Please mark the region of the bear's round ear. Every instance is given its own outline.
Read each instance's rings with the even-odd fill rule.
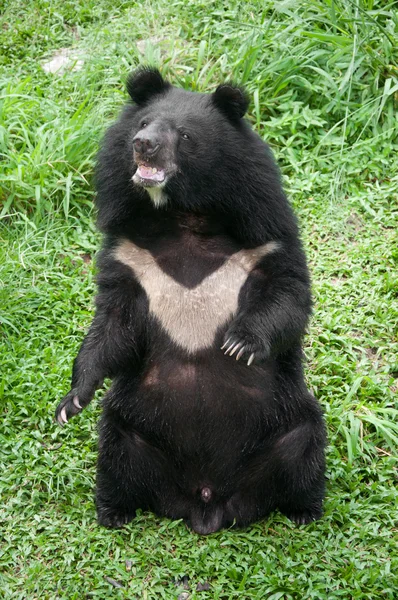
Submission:
[[[153,96],[161,93],[171,86],[170,84],[164,81],[158,69],[150,67],[143,67],[133,72],[128,77],[126,83],[126,87],[129,94],[133,101],[138,105],[143,104],[149,100]]]
[[[216,90],[212,95],[213,102],[221,112],[222,112],[229,118],[234,121],[237,121],[244,116],[248,108],[249,102],[246,92],[242,89],[231,84],[223,84],[218,86]]]

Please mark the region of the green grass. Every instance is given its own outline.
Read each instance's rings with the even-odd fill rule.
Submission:
[[[398,447],[398,136],[398,20],[395,2],[367,0],[306,0],[302,2],[161,0],[137,3],[119,0],[35,0],[27,4],[14,0],[0,9],[0,202],[0,408],[0,596],[9,599],[176,598],[185,591],[194,599],[262,599],[275,600],[396,599],[398,587],[398,504],[396,460]],[[108,531],[96,525],[93,498],[99,406],[97,401],[62,430],[52,421],[55,405],[68,388],[72,362],[91,319],[95,289],[93,259],[100,242],[92,222],[92,167],[100,136],[125,98],[122,82],[131,67],[141,62],[159,63],[165,73],[189,89],[210,90],[221,80],[230,78],[245,83],[253,100],[248,116],[276,153],[299,219],[313,274],[315,310],[306,344],[308,382],[324,407],[328,430],[328,492],[323,520],[306,527],[296,527],[278,513],[244,531],[225,531],[201,539],[182,525],[144,513],[122,531]],[[44,73],[40,65],[60,47],[74,47],[84,53],[84,69],[56,75]],[[196,591],[197,583],[210,583],[209,591]],[[187,590],[178,584],[188,574]]]

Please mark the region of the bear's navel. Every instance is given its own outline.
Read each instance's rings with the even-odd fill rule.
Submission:
[[[159,385],[161,383],[160,370],[159,366],[155,365],[154,367],[150,368],[144,376],[144,377],[142,382],[144,386],[152,387],[153,386]]]

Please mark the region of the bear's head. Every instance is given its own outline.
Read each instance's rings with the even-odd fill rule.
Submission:
[[[146,67],[135,72],[127,79],[127,88],[131,100],[124,109],[119,119],[106,133],[97,161],[96,174],[98,225],[103,231],[118,233],[130,231],[139,219],[177,218],[181,213],[212,218],[214,222],[221,223],[236,237],[256,245],[263,243],[264,239],[279,239],[287,227],[286,199],[281,184],[279,172],[268,146],[252,129],[244,117],[248,104],[247,96],[241,88],[229,83],[220,84],[213,93],[192,92],[174,86],[164,80],[158,70]],[[295,236],[296,226],[292,221],[291,230]],[[267,235],[263,232],[267,223]]]
[[[213,94],[191,92],[175,87],[163,79],[158,70],[151,68],[141,68],[127,79],[127,90],[135,105],[131,124],[130,141],[134,167],[133,182],[147,191],[156,205],[165,204],[169,199],[184,196],[185,207],[188,197],[205,199],[224,179],[223,186],[234,177],[238,163],[242,159],[249,129],[243,119],[249,102],[243,90],[230,84],[220,85]]]

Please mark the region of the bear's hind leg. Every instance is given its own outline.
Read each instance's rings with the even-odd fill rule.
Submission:
[[[155,510],[155,491],[165,486],[161,478],[156,449],[147,444],[137,433],[104,415],[101,426],[99,452],[97,467],[97,480],[96,501],[98,522],[105,527],[114,528],[120,528],[133,519],[138,508]]]
[[[290,519],[298,524],[306,524],[318,519],[322,516],[322,508],[325,491],[325,479],[324,475],[325,467],[324,451],[326,439],[323,422],[320,418],[319,421],[308,421],[299,425],[277,440],[274,450],[276,460],[274,464],[277,468],[275,472],[275,478],[278,509]]]
[[[128,490],[122,481],[118,481],[110,472],[107,472],[98,465],[97,478],[96,500],[97,518],[100,525],[109,528],[121,528],[132,520],[135,516],[136,510],[138,506],[132,490]]]

